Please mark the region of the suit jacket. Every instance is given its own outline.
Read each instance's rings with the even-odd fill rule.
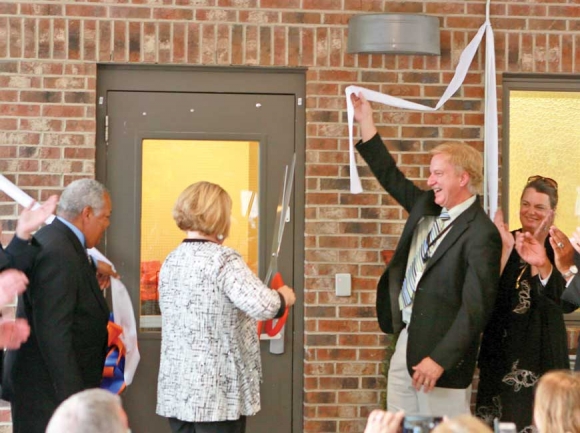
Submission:
[[[37,231],[36,237],[42,248],[28,273],[29,283],[27,291],[20,296],[17,309],[17,317],[27,318],[31,327],[30,339],[18,350],[7,353],[4,365],[5,386],[1,396],[11,402],[15,433],[40,433],[44,431],[52,413],[61,402],[71,395],[85,389],[100,386],[106,352],[109,310],[98,284],[94,267],[89,262],[86,251],[74,233],[56,218],[51,224]]]
[[[414,300],[412,318],[408,328],[407,365],[410,375],[414,374],[412,368],[428,356],[445,369],[437,384],[440,388],[466,388],[472,381],[481,334],[491,314],[497,293],[501,253],[501,238],[496,228],[477,201],[457,218],[426,265],[423,275],[417,284]],[[415,228],[423,217],[440,215],[441,207],[434,202],[434,192],[420,189],[403,175],[377,134],[369,142],[357,144],[357,148],[384,189],[405,208],[409,215],[393,257],[378,283],[376,307],[380,327],[386,333],[398,333],[404,326],[398,302],[398,298],[406,272],[409,252]]]
[[[569,302],[577,306],[580,306],[580,275],[575,275],[569,285],[565,290],[562,295],[562,300]],[[580,371],[580,336],[578,342],[578,346],[576,356],[575,366],[574,371]],[[574,257],[576,265],[580,267],[580,254],[576,253]]]
[[[29,242],[21,239],[16,236],[15,235],[6,249],[5,249],[0,246],[0,271],[5,269],[14,268],[23,271],[27,271],[32,264],[34,259],[40,248],[38,243],[34,237]]]

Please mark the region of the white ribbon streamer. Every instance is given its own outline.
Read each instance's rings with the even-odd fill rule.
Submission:
[[[124,377],[126,385],[130,385],[132,381],[137,367],[140,360],[140,354],[138,349],[136,321],[133,308],[129,294],[126,288],[120,280],[115,278],[111,277],[111,287],[113,311],[115,323],[122,327],[123,332],[120,337],[126,347],[125,366]],[[34,200],[0,173],[0,189],[18,203],[24,207],[28,207]],[[95,248],[91,248],[87,252],[96,259],[107,263],[114,267],[112,263],[99,251]],[[48,224],[56,217],[50,216],[45,222]],[[37,203],[33,208],[39,207]]]
[[[497,209],[498,199],[498,160],[497,101],[495,71],[495,59],[493,30],[489,21],[489,6],[490,0],[487,0],[486,20],[461,54],[455,73],[448,87],[434,108],[357,86],[348,86],[345,90],[346,95],[349,141],[350,192],[356,194],[363,191],[356,165],[353,136],[354,118],[354,108],[350,97],[353,93],[357,95],[362,94],[368,100],[399,108],[421,111],[436,111],[460,88],[464,81],[470,66],[485,33],[486,37],[486,53],[485,86],[486,91],[485,106],[484,142],[485,146],[484,156],[485,166],[484,207],[490,216],[494,215]]]

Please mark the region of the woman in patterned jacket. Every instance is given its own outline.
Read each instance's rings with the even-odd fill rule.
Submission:
[[[285,286],[276,291],[270,289],[258,279],[235,250],[222,245],[230,230],[231,198],[220,186],[207,182],[198,182],[185,189],[178,198],[172,214],[177,226],[188,234],[183,242],[167,256],[159,274],[159,301],[162,318],[162,337],[160,369],[158,379],[157,414],[168,418],[172,431],[182,433],[206,433],[213,432],[234,433],[245,432],[245,417],[258,413],[260,407],[261,360],[256,321],[280,317],[287,306],[294,305],[295,297],[292,289]]]
[[[502,271],[495,309],[483,335],[479,359],[480,375],[476,405],[476,415],[491,423],[495,417],[502,421],[515,423],[519,432],[532,431],[533,398],[534,386],[543,374],[550,370],[569,368],[567,341],[563,312],[574,311],[574,306],[559,299],[565,287],[565,280],[554,265],[554,253],[548,237],[548,229],[552,223],[558,200],[557,183],[552,179],[533,175],[528,180],[521,197],[519,214],[522,228],[510,233],[499,210],[496,215],[495,222],[502,237]],[[516,236],[522,236],[524,231],[531,234],[546,248],[546,259],[541,266],[534,266],[523,260],[514,245]]]

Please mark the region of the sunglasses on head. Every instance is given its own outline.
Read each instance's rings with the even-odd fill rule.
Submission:
[[[555,180],[551,178],[545,177],[538,175],[534,175],[536,176],[530,176],[527,181],[527,185],[533,182],[538,180],[542,181],[557,190],[558,188],[558,184]]]

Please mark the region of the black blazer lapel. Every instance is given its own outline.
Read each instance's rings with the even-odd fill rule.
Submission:
[[[442,258],[445,254],[457,241],[466,230],[468,229],[471,222],[475,217],[480,205],[477,199],[477,200],[454,221],[452,226],[447,234],[441,241],[433,255],[428,261],[425,267],[423,274],[425,274],[438,260]]]

